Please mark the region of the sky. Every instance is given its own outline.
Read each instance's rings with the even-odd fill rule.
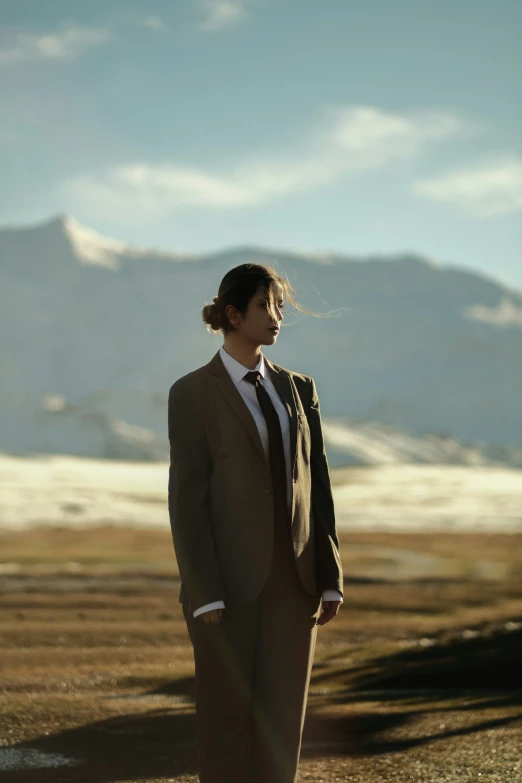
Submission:
[[[89,0],[0,0],[0,226],[28,224],[65,214],[103,234],[140,245],[194,253],[255,244],[274,249],[354,255],[416,253],[439,263],[473,269],[522,290],[522,4],[517,0],[322,0]]]

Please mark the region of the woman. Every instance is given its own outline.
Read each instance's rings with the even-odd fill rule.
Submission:
[[[201,317],[212,331],[224,334],[223,345],[209,363],[176,380],[169,392],[168,421],[170,446],[169,515],[181,581],[180,598],[194,653],[196,685],[196,718],[200,783],[294,783],[297,774],[308,689],[318,627],[336,616],[342,599],[343,580],[327,459],[322,434],[319,400],[313,378],[269,362],[260,348],[276,343],[286,297],[301,310],[291,296],[291,285],[271,267],[244,263],[231,269],[224,277],[212,304],[204,306]]]

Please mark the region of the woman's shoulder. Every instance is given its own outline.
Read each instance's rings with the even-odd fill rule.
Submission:
[[[185,392],[189,393],[195,390],[205,379],[206,365],[195,369],[178,378],[171,386],[169,390],[169,397],[177,392]]]

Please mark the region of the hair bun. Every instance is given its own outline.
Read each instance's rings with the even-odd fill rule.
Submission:
[[[211,303],[207,303],[202,309],[201,313],[203,321],[214,331],[218,331],[220,328],[220,317],[218,307],[218,298],[216,295]]]

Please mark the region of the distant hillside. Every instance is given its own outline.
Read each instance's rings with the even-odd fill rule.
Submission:
[[[215,295],[221,278],[230,267],[246,261],[268,262],[287,274],[302,305],[331,316],[319,318],[302,316],[288,307],[277,346],[265,348],[267,357],[289,368],[315,376],[326,424],[345,421],[365,427],[366,456],[370,453],[373,432],[375,452],[385,459],[382,424],[422,444],[433,435],[454,443],[456,450],[474,448],[486,458],[516,460],[522,445],[522,294],[480,274],[435,264],[416,256],[350,258],[292,254],[246,247],[199,257],[136,248],[119,241],[103,238],[69,218],[60,217],[41,225],[0,230],[0,450],[18,452],[40,451],[117,457],[159,458],[165,452],[167,391],[176,378],[207,362],[223,342],[207,333],[200,319],[201,307]],[[328,439],[329,456],[335,461],[369,461],[360,448],[339,449],[331,430]],[[415,449],[402,456],[416,462]]]

